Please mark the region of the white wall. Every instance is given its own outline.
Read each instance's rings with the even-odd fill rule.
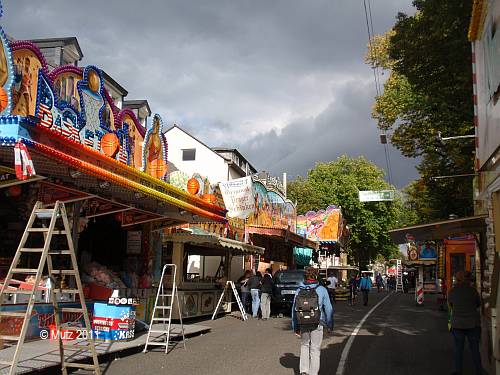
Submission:
[[[231,167],[229,167],[229,180],[232,180],[244,177],[235,169]]]
[[[228,175],[228,165],[222,157],[178,128],[173,126],[166,134],[168,145],[168,160],[176,166],[180,170],[184,172],[190,176],[196,173],[208,178],[211,184],[214,184],[223,181],[227,181]],[[196,148],[196,155],[194,161],[182,161],[182,150]]]
[[[493,1],[491,6],[488,10],[482,34],[480,39],[474,42],[476,61],[476,67],[478,108],[478,139],[479,143],[478,152],[478,156],[482,166],[493,153],[500,143],[500,103],[496,103],[492,96],[492,90],[489,89],[487,83],[489,80],[493,90],[497,89],[500,82],[500,53],[498,50],[500,46],[500,33],[498,32],[500,13],[500,1]],[[496,19],[497,33],[491,41],[492,27]]]
[[[245,270],[244,265],[245,267],[244,257],[242,256],[234,256],[232,257],[231,268],[231,273],[229,276],[229,280],[235,281],[235,282],[244,274]]]

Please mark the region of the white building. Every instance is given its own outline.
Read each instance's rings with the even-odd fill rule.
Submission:
[[[476,157],[476,171],[478,175],[475,179],[475,215],[484,214],[488,215],[485,237],[484,261],[481,279],[481,287],[482,297],[486,301],[484,311],[491,311],[483,314],[483,324],[490,333],[483,336],[483,340],[492,339],[488,342],[489,352],[493,353],[493,358],[483,358],[490,361],[493,373],[500,374],[500,280],[498,276],[500,272],[500,119],[500,42],[500,0],[474,0],[469,35],[472,44],[473,58],[473,73],[475,113]]]
[[[207,178],[211,184],[215,184],[219,182],[227,181],[251,175],[256,173],[256,169],[235,149],[221,148],[211,148],[189,133],[175,124],[165,132],[168,144],[168,160],[179,170],[190,176],[197,173]]]

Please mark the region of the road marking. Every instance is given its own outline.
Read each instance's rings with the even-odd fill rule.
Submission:
[[[380,305],[388,298],[391,296],[392,292],[391,292],[374,306],[368,312],[359,323],[353,331],[350,336],[342,352],[338,367],[335,375],[344,375],[345,367],[350,350],[355,338],[362,326],[366,320],[378,307]]]

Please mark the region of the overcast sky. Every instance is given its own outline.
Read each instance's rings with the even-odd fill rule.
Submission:
[[[77,36],[85,57],[82,64],[93,64],[102,68],[130,92],[126,99],[148,99],[153,112],[159,113],[168,124],[177,123],[210,146],[237,147],[257,169],[269,171],[277,175],[287,171],[289,178],[305,174],[318,161],[330,161],[343,154],[351,156],[363,155],[385,169],[384,147],[379,144],[377,126],[370,116],[375,89],[371,70],[364,62],[367,40],[367,33],[362,0],[178,0],[106,1],[48,0],[43,2],[28,0],[4,0],[4,15],[2,23],[7,33],[17,39]],[[411,0],[374,0],[372,9],[375,33],[381,33],[393,25],[398,11],[412,13]],[[400,188],[416,177],[415,161],[404,158],[392,148],[390,155],[395,184]]]

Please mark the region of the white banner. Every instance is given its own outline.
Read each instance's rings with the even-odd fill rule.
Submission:
[[[243,178],[237,179],[226,182],[220,182],[219,184],[225,205],[228,212],[228,217],[245,219],[246,218],[255,211],[255,203],[252,177],[245,177]]]

